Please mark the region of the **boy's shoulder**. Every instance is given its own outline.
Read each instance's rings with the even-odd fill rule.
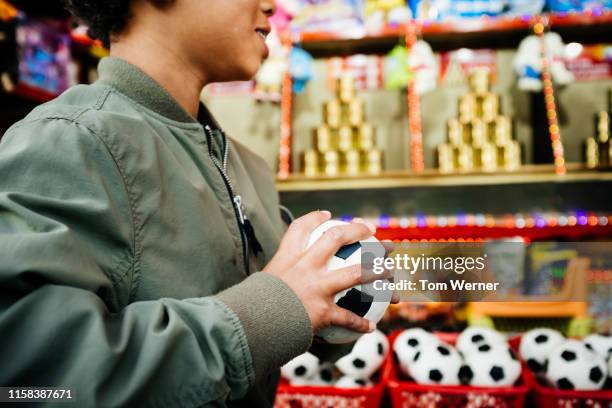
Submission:
[[[52,120],[54,119],[78,122],[85,112],[99,110],[103,105],[110,91],[99,86],[95,85],[78,85],[70,88],[56,98],[35,108],[23,119],[15,124],[16,128],[34,122],[41,120]]]
[[[24,118],[9,128],[0,140],[0,146],[5,153],[11,149],[52,156],[61,147],[63,156],[87,155],[97,151],[97,160],[116,161],[119,154],[128,154],[138,150],[138,142],[124,135],[131,135],[145,121],[141,112],[128,101],[117,95],[112,88],[104,85],[94,84],[90,85],[79,85],[72,87],[53,100],[36,107]],[[101,153],[108,151],[110,155]]]
[[[64,137],[79,136],[84,133],[96,136],[92,140],[104,141],[107,145],[120,145],[125,149],[136,149],[143,140],[147,134],[156,134],[164,123],[157,116],[108,85],[94,83],[90,85],[79,85],[71,87],[55,99],[36,107],[24,118],[7,130],[5,137],[11,138],[15,135],[23,136],[24,133],[42,133],[37,135],[32,135],[38,142],[49,143],[49,125],[54,133],[65,133]],[[136,133],[141,137],[137,140],[124,136]],[[44,128],[47,132],[38,132]]]

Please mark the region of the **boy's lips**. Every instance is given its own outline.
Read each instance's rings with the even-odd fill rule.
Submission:
[[[263,28],[257,28],[255,31],[258,36],[261,40],[264,48],[264,59],[268,57],[269,53],[269,50],[267,45],[266,42],[267,35],[270,33],[270,29],[267,27]]]
[[[267,30],[263,28],[258,28],[254,31],[265,41],[266,40],[268,33],[269,35],[269,30]]]

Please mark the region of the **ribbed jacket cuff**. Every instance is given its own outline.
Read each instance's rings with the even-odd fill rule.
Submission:
[[[239,318],[246,335],[253,362],[256,380],[278,368],[294,357],[305,352],[311,344],[313,331],[309,317],[304,307],[293,291],[280,279],[268,273],[259,272],[252,275],[240,283],[220,293],[216,297],[234,311]]]

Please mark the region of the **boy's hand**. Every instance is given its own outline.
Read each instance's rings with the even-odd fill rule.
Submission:
[[[332,217],[328,211],[315,211],[295,220],[289,227],[281,242],[277,252],[263,271],[279,277],[295,292],[307,311],[314,331],[333,325],[340,326],[362,333],[374,331],[376,324],[336,305],[334,299],[336,293],[350,288],[363,282],[361,264],[334,271],[327,270],[328,260],[343,246],[371,237],[375,231],[374,227],[361,221],[354,222],[348,225],[331,228],[315,243],[310,248],[306,249],[310,234],[320,225]]]

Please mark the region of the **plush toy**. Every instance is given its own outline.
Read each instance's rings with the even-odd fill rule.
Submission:
[[[562,12],[583,11],[583,3],[586,3],[586,1],[578,0],[546,0],[546,4],[548,8],[553,12],[559,12],[564,13]]]
[[[294,46],[289,59],[289,69],[293,82],[293,92],[298,94],[303,92],[307,83],[314,76],[313,58],[310,54],[301,48]]]
[[[396,46],[392,51],[387,58],[385,66],[385,83],[387,88],[392,89],[403,88],[407,86],[409,80],[414,76],[416,92],[421,95],[431,91],[436,88],[439,69],[437,61],[433,52],[428,43],[422,40],[418,40],[414,45],[410,54],[404,46]]]
[[[350,35],[362,33],[363,29],[363,25],[361,19],[361,13],[360,0],[299,0],[299,9],[294,15],[293,21],[291,23],[291,30],[295,32],[324,31],[342,33],[346,35]]]
[[[464,0],[410,0],[410,3],[418,19],[442,21],[449,20],[458,20],[480,18],[483,16],[493,16],[505,14],[508,8],[508,2],[511,0],[488,0],[484,1]],[[544,0],[534,0],[538,2]]]
[[[415,86],[416,92],[420,95],[430,92],[436,88],[439,69],[438,64],[432,49],[428,43],[422,40],[418,40],[413,47],[409,59],[409,67],[411,71],[415,73]]]
[[[508,11],[503,14],[514,16],[535,15],[541,13],[544,8],[545,4],[545,0],[508,0],[507,5]]]
[[[405,88],[412,77],[412,74],[409,69],[408,62],[408,52],[405,46],[398,45],[393,48],[393,50],[386,56],[384,65],[385,77],[385,87],[388,89],[398,89]]]
[[[364,22],[367,29],[371,31],[379,30],[385,26],[396,26],[408,22],[412,17],[412,13],[404,0],[367,0],[364,6]]]
[[[536,92],[542,90],[542,82],[541,78],[542,64],[541,40],[536,35],[531,35],[522,40],[519,47],[513,63],[516,72],[519,78],[518,85],[521,90]],[[566,59],[565,52],[565,46],[557,33],[549,32],[544,35],[544,45],[549,63],[549,67],[553,82],[559,85],[565,85],[572,82],[574,78],[573,74],[567,70],[565,63]]]
[[[301,7],[297,0],[276,0],[276,11],[273,16],[269,20],[270,24],[275,28],[281,32],[285,30],[289,27],[291,21],[293,20],[294,16],[298,14]]]
[[[269,95],[280,95],[284,75],[288,69],[289,61],[289,53],[287,48],[282,45],[277,29],[274,26],[266,41],[270,52],[269,56],[262,65],[255,78],[255,88],[256,94]]]

